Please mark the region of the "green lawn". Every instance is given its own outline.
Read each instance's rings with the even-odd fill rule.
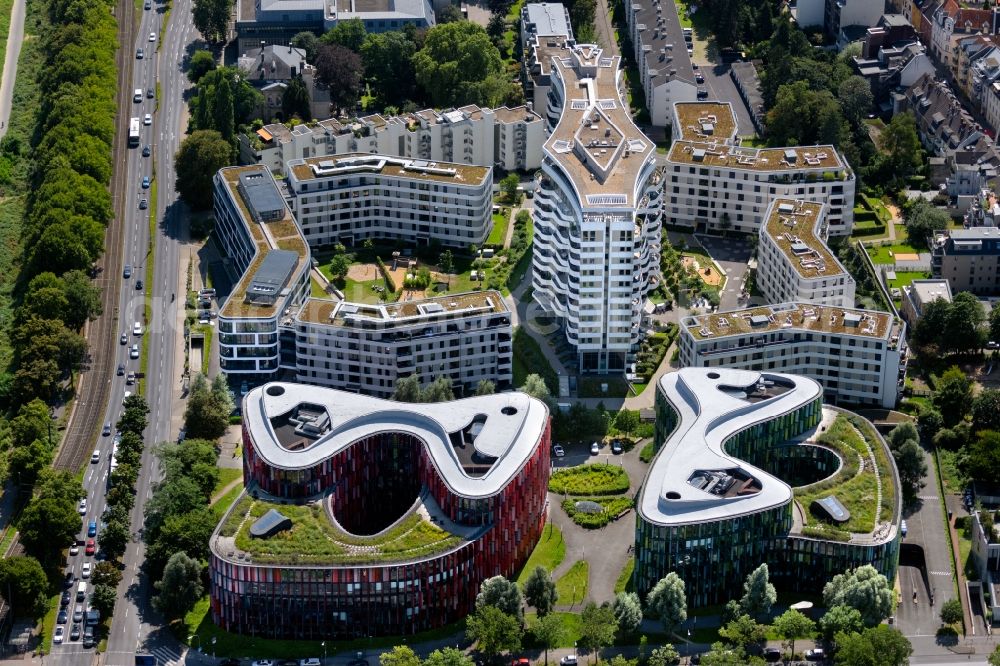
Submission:
[[[633,591],[634,585],[632,580],[635,564],[634,556],[630,555],[626,561],[619,575],[614,588],[616,594],[626,591]]]
[[[562,606],[579,604],[586,598],[588,585],[589,565],[586,560],[577,560],[565,574],[556,581],[556,590],[558,598],[556,604]]]
[[[519,387],[523,385],[525,379],[528,374],[539,374],[544,379],[549,390],[552,395],[558,395],[558,375],[552,367],[537,341],[520,325],[514,332],[512,349],[513,353],[513,362],[512,366],[514,386]]]
[[[219,468],[219,481],[216,485],[212,493],[213,497],[230,483],[238,479],[242,478],[242,470],[238,468]]]
[[[926,252],[926,250],[914,247],[903,242],[892,245],[866,249],[875,264],[891,264],[895,263],[895,255],[901,253],[913,253]]]
[[[311,290],[310,295],[314,298],[328,298],[329,296],[322,285],[320,283],[315,277],[310,277],[310,286]]]
[[[630,390],[627,382],[623,376],[615,375],[605,375],[599,376],[587,375],[578,378],[578,396],[581,398],[591,398],[624,397],[630,395]],[[605,383],[608,389],[606,393],[601,390]]]
[[[944,486],[945,492],[957,494],[962,492],[965,486],[965,478],[958,469],[957,464],[958,452],[941,448],[937,448],[937,458],[941,476],[942,482]]]
[[[905,286],[909,286],[914,280],[930,278],[930,274],[922,271],[917,271],[915,272],[896,272],[896,278],[888,282],[890,288],[898,288],[900,289]]]
[[[552,493],[582,496],[615,495],[627,492],[629,488],[629,480],[627,472],[621,466],[602,463],[595,463],[557,470],[550,476],[549,489]]]
[[[766,140],[755,134],[753,135],[740,137],[740,142],[742,146],[757,148],[764,148],[768,145]]]
[[[565,544],[561,531],[550,521],[545,527],[539,540],[517,579],[522,586],[530,574],[538,565],[551,572],[565,559]]]
[[[510,220],[510,213],[504,214],[502,212],[492,214],[493,222],[493,227],[486,243],[488,245],[500,247],[504,244],[508,227]]]
[[[376,279],[365,281],[356,281],[349,278],[344,278],[342,290],[347,301],[369,304],[378,304],[384,300],[391,301],[396,301],[397,295],[390,291],[387,284],[383,278],[380,277]],[[384,292],[377,292],[374,287],[384,288]]]

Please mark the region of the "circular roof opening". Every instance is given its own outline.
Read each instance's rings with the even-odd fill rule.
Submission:
[[[515,415],[518,411],[516,407],[510,406],[506,406],[501,409],[501,413],[505,415],[510,416]]]
[[[711,379],[716,379],[720,378],[720,374],[716,372],[709,372],[708,374],[707,372],[707,377]]]
[[[681,498],[680,492],[673,491],[669,491],[665,493],[665,498],[669,500],[677,500]]]
[[[267,395],[275,397],[282,396],[285,392],[285,387],[278,385],[271,385],[266,390]]]

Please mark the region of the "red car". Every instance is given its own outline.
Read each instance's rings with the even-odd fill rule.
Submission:
[[[92,537],[86,540],[85,551],[85,555],[91,556],[95,554],[95,541]]]

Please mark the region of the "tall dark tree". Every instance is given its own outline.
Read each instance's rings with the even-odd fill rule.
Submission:
[[[318,48],[315,66],[319,83],[329,89],[332,102],[339,108],[353,108],[359,97],[364,70],[363,64],[360,56],[350,49],[338,44],[323,44]]]
[[[217,43],[225,40],[232,5],[230,0],[194,0],[192,12],[192,19],[196,28],[209,43]]]
[[[200,49],[194,52],[191,57],[188,64],[187,78],[193,83],[197,84],[205,74],[217,68],[217,64],[215,58],[211,51]]]
[[[296,76],[288,82],[287,86],[282,96],[282,112],[283,116],[286,120],[295,117],[305,121],[311,120],[312,116],[311,113],[309,92],[306,85],[300,76]]]
[[[348,49],[359,54],[366,39],[367,32],[363,22],[360,18],[353,18],[347,20],[338,22],[335,26],[324,34],[320,39],[323,44],[332,45],[338,45]]]
[[[961,292],[955,295],[950,306],[943,333],[944,338],[948,343],[951,349],[958,352],[967,352],[980,349],[983,343],[984,332],[983,328],[986,318],[982,305],[976,296],[968,292]]]
[[[176,178],[175,189],[189,206],[196,210],[204,210],[211,207],[213,199],[213,188],[212,179],[219,169],[230,164],[232,157],[232,146],[228,141],[224,140],[220,133],[213,130],[197,130],[183,140],[175,159]]]
[[[311,63],[314,61],[319,43],[319,39],[316,34],[310,31],[303,31],[294,35],[290,41],[291,46],[302,49],[305,53],[307,62]]]
[[[429,95],[434,106],[459,106],[472,103],[494,106],[502,98],[505,81],[501,56],[482,27],[468,20],[436,26],[428,31],[423,48],[415,54],[413,61],[418,83]]]
[[[369,79],[372,91],[383,105],[401,105],[415,96],[415,75],[413,63],[413,57],[416,52],[416,45],[401,32],[391,32],[369,34],[362,48],[361,53],[365,72]]]

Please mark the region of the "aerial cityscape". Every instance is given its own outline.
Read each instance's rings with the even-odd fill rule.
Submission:
[[[1000,382],[1000,0],[86,0],[7,0],[0,13],[0,448],[0,663],[66,666],[537,666],[704,664],[710,666],[1000,664]]]

